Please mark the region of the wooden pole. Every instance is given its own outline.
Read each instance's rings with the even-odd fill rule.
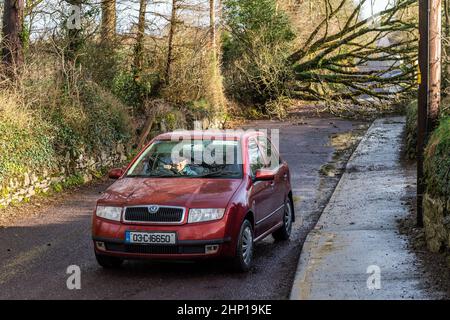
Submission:
[[[429,134],[435,128],[438,123],[441,98],[441,73],[442,69],[441,65],[442,49],[441,39],[442,27],[441,0],[431,0],[430,5],[429,28],[429,65],[430,70],[429,81],[429,98],[428,121],[427,129]]]
[[[419,0],[419,32],[420,36],[419,45],[419,56],[420,80],[418,94],[418,120],[417,143],[417,227],[423,227],[423,196],[425,189],[423,178],[424,174],[423,165],[425,140],[427,129],[428,105],[428,78],[429,72],[428,63],[429,59],[428,42],[428,27],[429,23],[428,6],[428,0]]]
[[[441,0],[419,0],[419,31],[420,35],[419,48],[419,52],[420,82],[418,98],[418,124],[417,149],[417,226],[423,227],[423,196],[425,192],[424,170],[423,166],[424,162],[424,151],[428,135],[434,128],[438,122],[441,96],[441,55],[442,51],[441,38],[442,25],[441,8]]]

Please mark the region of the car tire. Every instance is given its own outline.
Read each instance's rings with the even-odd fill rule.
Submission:
[[[250,221],[246,219],[242,224],[240,229],[236,251],[236,255],[233,260],[233,266],[235,271],[240,272],[248,272],[252,266],[253,254],[254,238],[253,233],[253,229],[252,225]]]
[[[99,265],[106,269],[112,269],[117,268],[121,266],[123,262],[123,259],[122,259],[115,257],[103,255],[95,254],[96,258],[97,261]]]
[[[292,202],[289,199],[284,206],[283,219],[283,223],[282,227],[281,227],[272,234],[275,240],[280,241],[284,241],[289,240],[291,233],[292,229],[293,217],[294,214]]]

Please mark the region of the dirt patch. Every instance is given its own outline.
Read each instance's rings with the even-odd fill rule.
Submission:
[[[323,176],[332,177],[338,176],[342,174],[345,168],[347,162],[351,155],[356,149],[367,130],[370,125],[368,124],[363,124],[358,126],[351,131],[343,133],[336,134],[331,136],[329,145],[335,149],[332,160],[326,164],[321,167],[320,172]],[[334,123],[330,122],[331,126]]]

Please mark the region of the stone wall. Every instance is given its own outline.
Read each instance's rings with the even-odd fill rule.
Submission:
[[[433,199],[427,194],[424,195],[424,224],[427,243],[429,250],[433,252],[438,252],[444,248],[450,248],[450,216],[448,211],[450,211],[450,198],[446,204],[444,199]]]
[[[74,156],[69,153],[58,163],[59,168],[52,171],[44,170],[40,172],[27,172],[20,176],[9,179],[4,185],[0,186],[0,208],[13,204],[27,201],[37,194],[46,194],[52,189],[59,191],[67,186],[90,182],[95,177],[100,176],[103,170],[124,163],[127,159],[127,152],[125,147],[121,142],[108,150],[103,150],[97,155],[90,155],[83,149],[79,149]]]

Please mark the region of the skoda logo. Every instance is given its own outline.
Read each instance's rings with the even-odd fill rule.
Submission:
[[[155,205],[151,205],[153,206],[149,206],[148,209],[149,213],[156,213],[158,211],[159,207]]]

